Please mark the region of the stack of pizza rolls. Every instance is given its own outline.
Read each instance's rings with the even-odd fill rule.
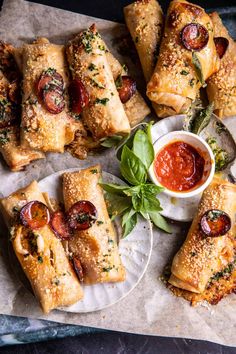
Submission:
[[[119,254],[116,235],[107,211],[102,188],[98,185],[101,178],[101,167],[97,165],[80,171],[63,173],[62,179],[65,210],[59,208],[58,204],[51,201],[48,195],[40,191],[38,183],[34,181],[25,187],[0,200],[0,208],[10,232],[13,248],[22,268],[30,282],[34,293],[38,299],[45,314],[58,307],[73,305],[84,297],[81,284],[95,284],[107,282],[117,282],[125,280],[126,273]]]

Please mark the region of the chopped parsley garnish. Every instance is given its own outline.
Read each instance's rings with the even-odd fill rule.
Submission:
[[[100,220],[98,220],[97,223],[98,226],[104,224],[104,222]]]
[[[108,272],[112,270],[114,268],[112,267],[106,267],[102,268],[103,273],[104,272]]]
[[[186,76],[190,73],[188,71],[184,70],[183,70],[179,73],[182,75]]]
[[[89,171],[93,174],[97,174],[98,172],[98,170],[96,169],[92,169]]]
[[[123,83],[122,77],[123,76],[119,75],[116,80],[115,83],[117,89],[120,89],[121,88]]]
[[[229,161],[229,157],[227,152],[223,149],[218,146],[217,143],[216,138],[214,137],[210,137],[206,140],[209,145],[210,146],[215,158],[215,169],[216,171],[220,171],[224,169],[227,165]]]
[[[44,70],[44,74],[52,75],[55,74],[56,70],[55,69],[50,67],[51,68],[48,68],[45,72]]]
[[[101,98],[103,99],[96,98],[95,103],[95,104],[99,104],[106,105],[109,100],[109,98]]]
[[[108,52],[108,51],[104,45],[98,45],[98,48],[102,51]]]
[[[0,131],[0,144],[5,145],[8,141],[9,143],[10,139],[8,135],[9,130],[7,129],[5,130]]]
[[[51,282],[53,284],[58,286],[60,284],[60,280],[59,279],[55,277]]]
[[[43,259],[42,256],[38,256],[37,261],[38,259],[38,263],[42,264],[43,263]]]
[[[88,67],[89,70],[91,71],[98,70],[97,66],[95,64],[91,63],[90,64]]]
[[[101,89],[105,89],[105,86],[101,83],[92,78],[90,79],[92,84],[92,85]]]
[[[189,81],[189,84],[192,88],[194,85],[194,78],[193,78]]]
[[[227,130],[227,128],[220,122],[216,121],[215,125],[215,129],[216,131],[219,135],[223,132],[226,132]]]
[[[81,39],[81,43],[83,44],[84,48],[87,53],[91,53],[93,48],[92,47],[92,43],[95,39],[97,35],[98,37],[98,33],[95,33],[95,34],[89,30],[87,31],[86,31],[82,34]]]

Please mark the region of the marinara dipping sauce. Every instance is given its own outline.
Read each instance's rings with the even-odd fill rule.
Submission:
[[[172,191],[188,191],[193,188],[199,183],[202,178],[204,170],[205,160],[195,148],[187,143],[180,141],[175,141],[163,147],[156,156],[154,162],[154,171],[156,176],[158,180],[163,186]]]

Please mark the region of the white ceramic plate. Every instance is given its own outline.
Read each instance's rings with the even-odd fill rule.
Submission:
[[[201,194],[195,196],[190,198],[174,198],[167,195],[161,192],[158,196],[163,210],[161,214],[166,217],[176,221],[181,221],[185,222],[193,220],[193,216],[196,212],[201,196]],[[152,137],[153,143],[160,137],[168,132],[182,130],[183,128],[184,119],[185,115],[178,115],[165,118],[156,123],[152,128]],[[230,130],[235,139],[236,134],[236,130],[232,131],[232,118],[224,119],[224,123]]]
[[[60,310],[69,312],[82,313],[100,310],[117,302],[129,294],[139,282],[144,274],[149,262],[152,248],[153,238],[151,226],[149,222],[139,217],[136,227],[127,238],[120,240],[119,246],[119,250],[123,264],[126,269],[126,278],[125,282],[115,283],[98,284],[89,286],[83,286],[84,294],[84,299],[69,307],[60,308]],[[39,181],[40,190],[48,193],[50,197],[55,198],[60,201],[62,201],[61,183],[60,178],[64,171],[59,171]],[[103,172],[103,180],[107,183],[120,183],[125,184],[120,179],[108,173]],[[118,221],[115,225],[118,236],[118,240],[121,235],[121,226]],[[79,169],[69,169],[68,171],[74,171]]]

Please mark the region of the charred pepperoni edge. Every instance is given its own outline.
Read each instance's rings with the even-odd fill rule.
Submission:
[[[228,47],[229,43],[228,39],[224,37],[216,37],[215,36],[214,41],[216,48],[217,53],[220,59],[223,57]]]
[[[81,80],[77,79],[73,79],[69,86],[69,93],[71,105],[71,109],[73,113],[80,114],[85,107],[88,106],[89,102],[89,95],[84,85]]]
[[[50,221],[50,226],[57,237],[62,240],[66,240],[70,239],[73,235],[68,225],[65,214],[61,211],[58,211],[53,214]]]
[[[207,211],[203,214],[203,215],[200,221],[200,227],[205,236],[210,237],[216,237],[225,235],[230,229],[231,227],[231,220],[229,215],[223,211],[216,209],[212,209]],[[221,219],[223,223],[222,227],[217,231],[219,232],[213,232],[209,231],[206,227],[208,225],[207,221],[210,213],[213,213],[217,219]]]
[[[23,225],[32,229],[37,229],[42,227],[48,224],[50,220],[50,214],[49,210],[45,204],[39,201],[32,201],[23,206],[22,209],[20,211],[20,220]],[[40,221],[34,221],[35,220],[31,218],[31,208],[34,206],[32,205],[37,205],[39,209],[40,208],[43,208],[45,211],[46,220],[41,220],[41,224]],[[34,224],[36,223],[38,222],[38,225],[35,226]]]
[[[180,33],[180,36],[181,42],[186,49],[190,50],[199,51],[203,49],[207,44],[209,39],[209,34],[207,29],[203,26],[197,23],[191,23],[184,26],[184,27]],[[192,39],[190,37],[192,30],[197,31],[195,32],[199,34],[196,38]]]
[[[73,266],[76,273],[80,282],[83,282],[84,280],[83,270],[80,260],[77,258],[79,257],[73,256],[72,263],[73,261]]]
[[[137,88],[136,87],[136,82],[129,76],[122,76],[121,79],[121,87],[117,89],[120,99],[123,104],[130,100],[131,98],[135,93]]]
[[[52,88],[45,90],[43,90],[43,101],[48,112],[52,113],[53,114],[57,114],[63,111],[64,107],[65,107],[65,103],[63,95],[52,87]],[[58,103],[54,100],[58,99]]]
[[[97,210],[95,206],[90,201],[84,200],[82,200],[78,202],[71,206],[67,213],[67,219],[69,227],[73,230],[85,230],[91,227],[93,223],[97,220]],[[79,214],[80,215],[86,216],[85,220],[81,223],[78,219]]]

